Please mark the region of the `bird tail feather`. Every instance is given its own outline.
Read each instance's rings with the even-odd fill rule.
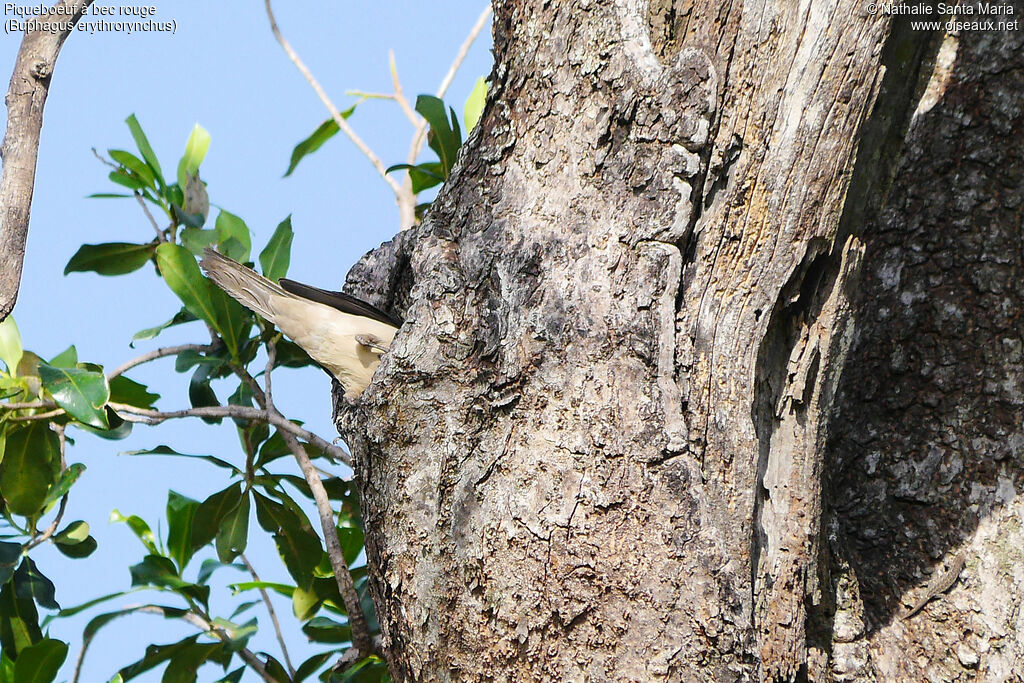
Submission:
[[[210,278],[223,290],[240,303],[272,323],[276,323],[275,316],[271,308],[271,297],[277,296],[288,298],[290,297],[279,285],[260,275],[253,270],[217,252],[210,247],[206,247],[200,264]]]

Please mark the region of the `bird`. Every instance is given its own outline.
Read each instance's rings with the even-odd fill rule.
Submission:
[[[275,283],[246,266],[207,246],[200,264],[212,281],[232,298],[275,325],[310,356],[318,364],[342,384],[347,399],[355,400],[363,393],[402,323],[399,319],[360,299],[343,293],[325,290],[284,278]]]

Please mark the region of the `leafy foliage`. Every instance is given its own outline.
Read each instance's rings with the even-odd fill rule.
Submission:
[[[166,312],[167,322],[136,334],[131,344],[152,340],[170,326],[187,325],[210,339],[172,350],[176,371],[189,373],[189,396],[193,407],[223,407],[213,384],[230,384],[228,406],[243,406],[264,417],[232,419],[242,449],[237,456],[183,453],[164,445],[128,453],[133,456],[161,456],[205,462],[228,474],[230,481],[200,501],[169,490],[165,520],[152,524],[136,515],[112,511],[110,520],[125,524],[139,540],[142,552],[130,568],[131,586],[75,607],[60,609],[56,588],[30,557],[34,548],[48,541],[70,560],[88,556],[99,548],[86,520],[64,521],[65,504],[86,469],[81,463],[66,463],[71,429],[116,439],[127,435],[135,421],[159,416],[160,395],[122,373],[80,360],[73,345],[47,362],[25,348],[13,317],[0,324],[0,515],[7,529],[0,547],[0,680],[52,682],[68,653],[67,644],[46,636],[40,612],[58,618],[89,610],[138,590],[151,593],[160,600],[95,615],[82,634],[86,645],[111,621],[146,611],[206,627],[178,642],[149,646],[142,657],[120,669],[112,680],[128,681],[149,670],[164,666],[163,680],[195,680],[198,669],[208,663],[222,668],[224,681],[239,681],[247,663],[240,658],[260,624],[259,616],[238,622],[238,617],[262,602],[246,600],[252,591],[271,590],[289,597],[307,637],[326,648],[300,665],[293,675],[272,656],[260,654],[260,663],[280,681],[303,680],[320,672],[320,680],[340,680],[329,665],[351,645],[352,632],[328,556],[305,511],[314,497],[305,479],[276,469],[291,452],[278,430],[271,428],[253,377],[268,369],[259,352],[275,348],[279,367],[312,367],[309,357],[260,318],[228,297],[202,274],[195,257],[208,244],[243,262],[253,255],[252,231],[241,217],[221,208],[212,227],[207,227],[209,200],[199,175],[211,136],[197,124],[191,132],[171,183],[135,115],[126,120],[137,151],[108,150],[114,167],[109,180],[130,190],[130,194],[102,193],[94,196],[140,198],[167,221],[153,240],[83,245],[69,261],[65,273],[89,272],[119,277],[153,263],[152,273],[177,296],[182,309]],[[293,583],[272,586],[258,581],[235,584],[236,603],[221,615],[213,610],[208,579],[221,567],[247,571],[245,563],[237,564],[255,527],[271,536]],[[351,565],[362,553],[362,524],[349,483],[330,477],[323,483],[333,501],[346,564]],[[293,234],[291,217],[286,217],[258,253],[259,269],[271,279],[287,275]],[[380,680],[387,675],[376,658],[367,658],[349,668]],[[323,132],[305,147],[308,154],[331,136]],[[305,443],[311,458],[328,457]],[[220,423],[227,412],[208,420]]]

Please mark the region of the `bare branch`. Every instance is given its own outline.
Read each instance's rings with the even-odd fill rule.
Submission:
[[[29,224],[43,113],[54,67],[62,45],[92,0],[61,0],[56,6],[71,9],[72,15],[61,15],[63,30],[55,32],[36,30],[26,33],[20,46],[6,98],[8,115],[6,132],[0,151],[3,162],[0,178],[0,263],[5,264],[0,273],[0,321],[6,318],[13,308],[18,296]],[[47,20],[47,14],[32,19]]]
[[[189,417],[232,418],[259,420],[272,424],[282,432],[305,440],[331,457],[350,467],[352,462],[351,457],[346,451],[315,434],[293,423],[279,413],[269,413],[265,410],[244,406],[231,405],[203,407],[167,412],[145,409],[110,401],[107,405],[128,421],[158,424],[170,419],[177,419]],[[131,419],[131,416],[138,416],[143,419]]]
[[[272,622],[278,642],[280,646],[285,663],[291,677],[295,677],[295,668],[293,667],[276,612],[273,606],[268,593],[264,588],[260,587],[258,590],[260,594]],[[261,580],[254,567],[243,553],[240,557],[255,582],[259,583]]]
[[[21,416],[15,416],[8,419],[13,422],[23,422],[45,420],[62,415],[65,411],[62,409],[56,409],[54,410],[37,414]]]
[[[139,365],[164,357],[177,355],[185,351],[191,350],[202,353],[209,353],[216,348],[212,345],[190,344],[184,344],[179,346],[163,347],[137,357],[126,362],[108,374],[108,380],[111,380],[121,375],[125,372]]]
[[[275,37],[289,58],[314,90],[339,128],[367,158],[398,197],[401,190],[400,186],[394,178],[387,174],[385,165],[358,135],[341,115],[338,109],[280,31],[273,13],[270,0],[265,0],[265,7],[272,32]]]
[[[389,50],[389,63],[394,91],[394,98],[413,126],[418,129],[423,119],[413,109],[404,95],[397,72],[396,63],[393,50]]]
[[[436,93],[437,98],[442,98],[451,84],[459,68],[467,55],[470,48],[489,19],[492,10],[489,3],[475,23],[460,48],[448,71],[442,81]],[[408,164],[415,164],[427,136],[428,123],[423,119],[419,125],[411,145],[408,160]]]
[[[153,216],[145,202],[145,198],[137,191],[134,196],[144,212],[157,235],[158,241],[163,242],[167,241],[166,237],[163,231],[159,226]]]
[[[345,605],[351,630],[353,647],[359,652],[359,658],[373,653],[373,643],[362,607],[351,574],[345,561],[337,534],[337,529],[328,495],[318,474],[301,443],[291,433],[281,432],[282,437],[295,457],[312,492],[320,518],[327,552],[339,591]]]

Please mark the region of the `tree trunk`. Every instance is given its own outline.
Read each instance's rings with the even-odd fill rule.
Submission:
[[[933,36],[884,15],[869,15],[860,1],[758,4],[683,1],[550,2],[507,0],[495,3],[495,66],[488,106],[424,224],[369,255],[348,277],[350,290],[405,314],[406,323],[358,406],[337,405],[338,424],[357,457],[373,591],[391,670],[397,680],[694,680],[868,678],[904,643],[890,633],[897,588],[911,590],[913,565],[890,564],[920,550],[938,558],[951,544],[910,549],[905,522],[870,498],[879,489],[893,501],[924,440],[938,441],[951,420],[966,420],[951,400],[932,427],[906,429],[893,446],[895,420],[942,375],[954,392],[961,377],[934,359],[920,389],[894,407],[867,381],[894,373],[875,336],[893,332],[873,299],[864,299],[855,369],[839,379],[856,332],[851,303],[868,238],[871,281],[882,296],[900,296],[872,280],[878,263],[918,262],[892,204],[919,212],[915,190],[936,198],[938,212],[962,205],[914,171],[914,150],[947,155],[931,170],[953,179],[945,138],[898,151],[919,98],[936,94]],[[962,208],[962,239],[972,245],[968,217],[988,199],[993,216],[1003,209],[981,176],[971,204]],[[1020,281],[1001,280],[1002,289],[960,313],[964,343],[973,341],[969,319],[1007,296]],[[874,223],[897,167],[911,182]],[[954,266],[918,266],[923,274],[910,292],[925,292],[932,271],[956,279]],[[1019,335],[993,350],[995,369],[1007,371]],[[989,73],[1007,60],[994,33],[986,35]],[[947,254],[958,246],[934,246],[936,224],[918,223],[925,248]],[[903,543],[903,555],[879,552],[882,529]],[[1019,288],[999,334],[1019,325]],[[1009,279],[1018,254],[989,264]],[[976,261],[1007,237],[975,246]],[[1001,131],[1018,110],[1004,112],[991,131]],[[899,448],[884,456],[866,457],[864,448]],[[993,442],[1001,432],[990,424],[980,430]],[[1020,173],[1002,181],[1020,192]],[[825,447],[834,432],[836,455]]]

